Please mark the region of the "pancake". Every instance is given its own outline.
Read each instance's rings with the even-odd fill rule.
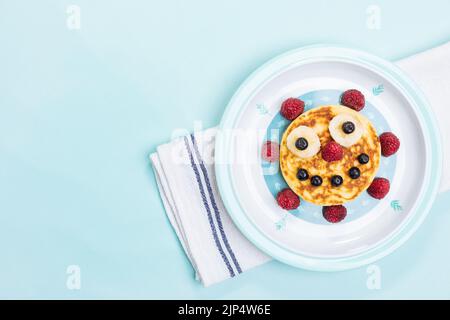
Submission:
[[[304,200],[321,206],[338,205],[353,200],[369,187],[374,178],[379,167],[381,149],[377,133],[370,121],[361,114],[347,107],[336,105],[327,105],[315,108],[304,113],[295,119],[284,132],[280,147],[280,164],[282,175],[291,189]],[[338,161],[328,162],[323,159],[320,151],[308,158],[302,158],[292,152],[287,145],[288,137],[293,130],[301,126],[312,128],[320,140],[320,149],[333,139],[329,129],[330,121],[336,116],[341,114],[349,115],[357,119],[362,131],[360,138],[352,145],[345,147],[341,145],[344,152],[343,158]],[[331,184],[331,178],[334,174],[343,177],[342,185],[336,187]],[[349,169],[356,166],[360,171],[360,178],[352,179],[349,175]],[[320,176],[324,182],[319,186],[312,186],[310,179],[314,175]],[[303,181],[297,178],[298,169],[304,169],[308,172],[309,178]],[[369,163],[361,164],[358,160],[358,156],[364,153],[369,156]]]

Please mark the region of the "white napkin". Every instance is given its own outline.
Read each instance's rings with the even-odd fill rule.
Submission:
[[[150,156],[162,200],[169,219],[183,247],[195,270],[197,279],[207,286],[235,276],[250,268],[263,264],[270,259],[250,243],[237,229],[226,212],[217,189],[213,166],[214,142],[217,129],[213,128],[189,136],[178,138],[157,148],[157,152]],[[441,192],[450,188],[450,145],[448,140],[450,135],[450,59],[450,43],[407,58],[397,63],[407,74],[417,82],[427,96],[437,116],[442,131],[444,151],[444,169]]]
[[[443,192],[450,189],[450,42],[443,45],[412,56],[405,59],[401,60],[396,63],[405,73],[417,83],[428,99],[437,118],[441,133],[443,150],[443,169],[440,192]]]
[[[213,165],[213,157],[216,128],[212,128],[189,136],[178,138],[167,144],[159,146],[156,153],[152,154],[151,158],[159,189],[167,215],[180,241],[196,272],[196,278],[200,280],[204,286],[208,286],[239,274],[248,269],[266,262],[270,259],[253,246],[238,230],[232,222],[224,207],[217,188]]]

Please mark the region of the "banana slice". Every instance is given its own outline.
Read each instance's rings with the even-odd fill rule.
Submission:
[[[320,148],[320,141],[318,136],[315,131],[311,128],[306,126],[299,126],[293,130],[289,135],[286,140],[287,147],[292,153],[298,157],[303,158],[309,158],[313,156],[319,152]]]
[[[346,113],[342,113],[337,115],[330,121],[329,126],[329,130],[332,137],[336,142],[345,147],[349,147],[356,143],[361,137],[363,133],[363,127],[360,121],[354,116],[350,114]]]

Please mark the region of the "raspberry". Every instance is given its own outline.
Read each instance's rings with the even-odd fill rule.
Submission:
[[[335,205],[331,206],[326,206],[322,208],[322,212],[323,216],[328,222],[333,223],[337,223],[341,221],[345,218],[347,214],[347,210],[344,206],[340,205]]]
[[[341,104],[355,110],[356,111],[360,111],[364,108],[365,104],[365,98],[363,94],[359,91],[355,89],[351,89],[344,92],[341,97]]]
[[[304,105],[305,105],[303,101],[297,98],[289,98],[283,102],[281,106],[281,110],[280,112],[282,116],[289,120],[293,120],[303,113],[304,109]]]
[[[288,210],[293,210],[297,208],[300,204],[300,199],[291,189],[287,188],[285,188],[278,193],[276,198],[277,200],[278,205],[282,208]]]
[[[367,190],[370,196],[377,199],[381,199],[385,197],[388,193],[390,189],[390,183],[388,179],[382,178],[375,178],[372,183]]]
[[[261,155],[263,159],[269,162],[274,162],[278,161],[279,157],[279,145],[277,142],[271,141],[267,141],[262,145]]]
[[[385,132],[379,136],[380,141],[381,145],[381,152],[383,156],[388,157],[396,153],[398,150],[400,146],[400,141],[393,133],[389,132]]]
[[[342,148],[339,144],[334,141],[330,141],[323,147],[322,152],[322,157],[326,162],[338,161],[342,159],[344,155],[343,149]]]

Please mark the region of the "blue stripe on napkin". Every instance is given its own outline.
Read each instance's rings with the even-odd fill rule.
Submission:
[[[229,254],[239,274],[243,272],[237,260],[226,235],[222,222],[220,212],[217,206],[214,194],[212,190],[210,181],[207,170],[205,166],[201,156],[199,152],[196,140],[193,134],[190,135],[194,150],[200,165],[201,170],[203,174],[212,206],[214,210],[216,219],[218,224],[218,226],[222,239]]]
[[[198,169],[194,161],[193,155],[189,145],[189,143],[186,137],[184,139],[185,145],[189,155],[191,166],[194,172],[198,185],[200,193],[202,198],[203,204],[207,212],[208,219],[213,236],[215,244],[229,272],[231,277],[235,277],[235,272],[231,266],[229,261],[223,250],[222,246],[220,243],[209,206],[206,197],[203,186]]]

